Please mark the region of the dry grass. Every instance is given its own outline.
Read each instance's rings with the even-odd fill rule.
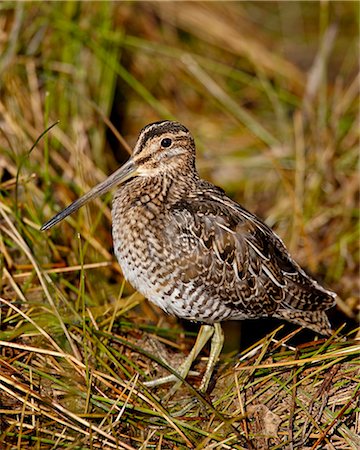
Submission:
[[[350,2],[292,3],[224,2],[19,3],[3,2],[0,6],[0,438],[0,448],[135,449],[229,448],[234,449],[359,449],[358,366],[359,342],[356,338],[359,251],[358,244],[358,116],[359,82],[355,20],[358,4]],[[264,337],[261,331],[249,348],[242,348],[240,356],[223,358],[209,397],[201,398],[196,389],[199,377],[193,376],[169,404],[161,404],[166,387],[148,390],[142,382],[171,371],[166,361],[177,366],[195,337],[145,301],[126,284],[111,251],[109,196],[99,200],[45,235],[38,227],[57,211],[103,178],[128,157],[125,142],[132,144],[140,127],[153,120],[175,117],[189,126],[197,138],[200,170],[203,176],[224,187],[231,196],[264,218],[283,238],[298,261],[339,294],[338,308],[331,316],[336,327],[348,322],[341,338],[294,345],[293,334],[277,330]],[[201,373],[205,362],[200,359],[195,369]]]

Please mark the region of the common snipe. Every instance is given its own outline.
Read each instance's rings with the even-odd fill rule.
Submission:
[[[325,311],[334,305],[336,295],[322,287],[307,275],[291,257],[280,238],[258,218],[226,196],[223,190],[200,178],[195,166],[195,142],[188,129],[179,123],[167,120],[146,125],[141,131],[131,158],[108,178],[43,225],[42,230],[48,229],[75,211],[91,199],[108,191],[112,186],[119,185],[113,200],[112,223],[115,253],[126,279],[142,294],[168,313],[178,317],[203,323],[196,344],[180,370],[181,377],[186,377],[192,363],[212,335],[210,356],[200,389],[206,391],[215,364],[221,351],[223,340],[220,322],[230,319],[243,319],[265,317],[277,317],[311,329],[322,334],[330,334],[331,330]]]

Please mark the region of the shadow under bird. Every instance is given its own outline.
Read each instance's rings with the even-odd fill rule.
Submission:
[[[42,230],[49,229],[92,199],[117,186],[112,206],[112,230],[115,254],[125,277],[138,291],[169,314],[185,319],[202,323],[196,343],[179,370],[180,377],[186,377],[194,360],[208,340],[212,338],[209,359],[200,387],[201,391],[205,392],[223,345],[222,321],[274,317],[287,320],[325,335],[331,334],[331,328],[325,311],[334,305],[336,294],[324,288],[306,274],[292,258],[279,237],[257,217],[229,198],[223,190],[200,178],[195,166],[195,142],[189,130],[178,122],[162,121],[147,125],[142,129],[130,159],[115,172],[42,226]],[[177,377],[169,376],[162,381],[176,381]]]

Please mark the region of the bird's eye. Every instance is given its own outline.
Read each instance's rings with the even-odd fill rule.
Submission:
[[[172,139],[168,138],[163,138],[161,142],[161,146],[165,148],[170,147],[172,143]]]

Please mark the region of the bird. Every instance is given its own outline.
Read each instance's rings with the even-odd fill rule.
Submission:
[[[138,291],[168,314],[202,324],[194,346],[175,376],[164,377],[164,381],[177,381],[176,386],[187,376],[193,363],[207,342],[211,339],[209,358],[199,389],[201,393],[206,393],[224,341],[221,323],[225,321],[273,317],[285,320],[327,336],[333,332],[325,311],[335,305],[336,294],[322,286],[308,275],[293,259],[282,241],[263,221],[226,195],[224,190],[201,178],[196,167],[196,150],[194,138],[188,129],[179,122],[166,120],[148,124],[141,130],[131,156],[128,161],[107,178],[44,224],[40,230],[47,230],[77,210],[90,200],[103,194],[116,186],[112,207],[112,231],[114,251],[125,278]]]

